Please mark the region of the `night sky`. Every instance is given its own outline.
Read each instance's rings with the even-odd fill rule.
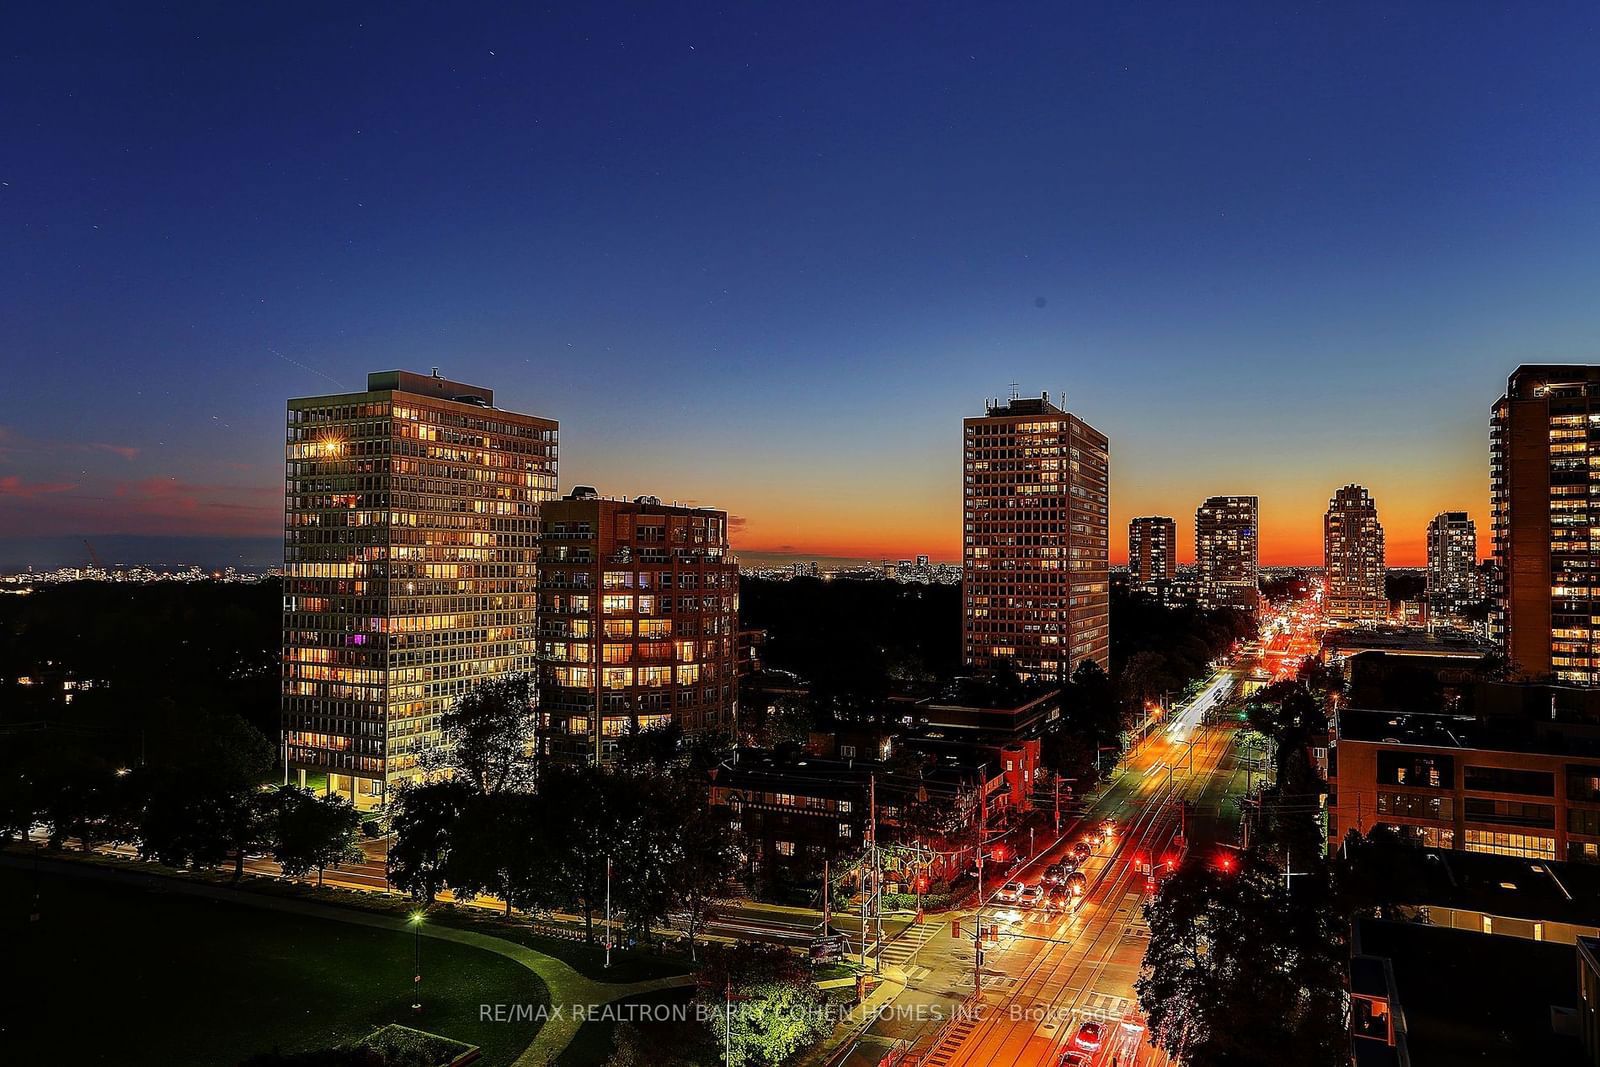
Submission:
[[[1373,488],[1396,566],[1421,562],[1425,521],[1444,508],[1471,511],[1487,554],[1487,411],[1518,362],[1593,362],[1600,353],[1600,8],[1592,3],[1285,4],[664,5],[365,5],[215,4],[8,4],[0,14],[0,354],[0,538],[134,535],[269,539],[280,535],[284,399],[362,387],[367,370],[409,368],[493,387],[500,405],[561,420],[561,482],[725,507],[742,553],[957,558],[960,540],[960,420],[997,394],[1055,392],[1112,439],[1113,559],[1122,558],[1130,515],[1174,514],[1187,559],[1195,505],[1216,492],[1261,496],[1264,563],[1320,561],[1321,514],[1334,487],[1353,480]]]

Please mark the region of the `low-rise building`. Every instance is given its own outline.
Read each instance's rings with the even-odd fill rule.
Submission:
[[[857,863],[868,840],[869,814],[875,801],[878,844],[916,852],[925,873],[937,881],[951,878],[971,865],[978,818],[991,830],[1008,825],[1031,804],[1031,792],[1038,775],[1038,741],[1006,746],[933,738],[907,738],[898,747],[921,755],[922,760],[861,758],[826,758],[809,755],[787,760],[768,750],[745,749],[711,771],[710,803],[727,807],[741,834],[745,874],[758,877],[777,868],[796,878],[813,877],[824,861]]]
[[[913,714],[916,724],[924,729],[942,731],[952,736],[968,733],[978,733],[1013,740],[1037,737],[1061,715],[1063,693],[1059,687],[1032,685],[1010,688],[989,679],[961,679],[941,694],[917,701]]]
[[[1600,692],[1479,682],[1461,702],[1468,714],[1423,714],[1343,708],[1337,713],[1335,748],[1330,767],[1331,807],[1328,839],[1333,847],[1352,829],[1365,833],[1377,824],[1389,825],[1424,846],[1551,860],[1600,861]]]

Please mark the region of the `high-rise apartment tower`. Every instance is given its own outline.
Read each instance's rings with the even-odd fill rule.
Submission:
[[[1332,620],[1347,622],[1380,622],[1388,617],[1384,534],[1373,499],[1364,487],[1352,484],[1336,490],[1325,516],[1326,615]]]
[[[535,570],[538,509],[556,490],[557,422],[497,409],[490,389],[406,371],[371,373],[365,391],[289,400],[287,407],[282,692],[285,769],[327,776],[327,785],[364,807],[384,800],[391,785],[417,775],[419,758],[442,743],[440,716],[477,682],[535,670]]]
[[[1129,568],[1130,582],[1134,588],[1147,590],[1169,581],[1176,575],[1176,525],[1172,518],[1163,516],[1135,517],[1129,524]]]
[[[1490,632],[1521,675],[1580,684],[1600,683],[1600,538],[1592,533],[1600,523],[1600,365],[1524,365],[1510,375],[1506,393],[1494,406],[1491,419],[1491,509],[1495,584]]]
[[[980,671],[1010,666],[1025,676],[1064,679],[1086,659],[1109,669],[1108,448],[1106,436],[1049,401],[1047,396],[988,403],[985,416],[964,419],[963,661]]]
[[[1431,618],[1461,621],[1481,599],[1478,582],[1477,538],[1475,525],[1466,512],[1442,512],[1429,522],[1427,529],[1426,598]]]
[[[1259,502],[1256,496],[1214,496],[1206,500],[1196,511],[1196,559],[1198,602],[1201,607],[1209,609],[1228,608],[1255,612],[1259,606],[1259,541],[1258,532]]]

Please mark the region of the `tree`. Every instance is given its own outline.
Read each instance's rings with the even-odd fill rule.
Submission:
[[[726,885],[735,865],[731,826],[725,810],[711,807],[703,797],[691,797],[691,803],[683,814],[679,838],[681,849],[668,874],[671,902],[686,915],[688,943],[692,960],[697,958],[696,935],[719,911],[724,898]]]
[[[1120,672],[1119,679],[1125,698],[1137,708],[1141,708],[1146,703],[1157,699],[1166,692],[1179,687],[1179,680],[1173,676],[1165,656],[1155,651],[1142,650],[1133,654],[1127,661]]]
[[[24,836],[33,825],[38,806],[36,785],[32,777],[27,773],[21,760],[7,759],[4,765],[0,765],[0,847],[7,845],[14,836]]]
[[[646,767],[665,768],[679,763],[684,755],[685,736],[681,725],[674,721],[646,728],[640,728],[637,718],[630,718],[627,731],[618,739],[617,765],[627,767]]]
[[[465,781],[450,779],[429,783],[404,785],[398,791],[391,823],[392,839],[389,851],[390,880],[393,885],[424,901],[431,902],[447,883],[453,834],[473,794],[471,786]]]
[[[225,847],[232,853],[234,861],[233,878],[236,882],[243,878],[245,860],[250,853],[270,850],[274,842],[275,832],[273,814],[274,794],[259,790],[220,792],[216,797]]]
[[[508,916],[513,909],[533,910],[558,904],[553,874],[555,844],[565,833],[566,816],[561,799],[547,793],[501,792],[492,794],[470,793],[450,834],[450,847],[444,881],[458,898],[466,900],[489,895],[501,900]]]
[[[273,764],[273,749],[257,729],[235,715],[219,713],[206,716],[193,726],[197,733],[165,746],[163,761],[134,770],[128,777],[132,831],[142,855],[175,866],[219,866],[233,854],[235,878],[241,877],[247,853],[269,847],[261,782]]]
[[[1093,788],[1099,778],[1096,765],[1097,747],[1094,737],[1074,731],[1067,720],[1059,720],[1042,735],[1040,757],[1043,764],[1061,778],[1073,781],[1080,792]]]
[[[361,815],[345,798],[335,795],[319,796],[308,790],[286,785],[270,794],[272,817],[271,852],[285,874],[291,877],[303,877],[315,869],[320,886],[326,868],[362,858],[363,854],[357,843]]]
[[[34,751],[29,769],[31,781],[37,785],[32,795],[38,806],[29,816],[35,816],[47,827],[49,847],[59,849],[67,838],[75,838],[85,850],[102,841],[120,840],[125,836],[120,777],[101,760],[76,745],[57,742]]]
[[[825,1001],[800,957],[779,946],[742,942],[732,946],[707,949],[706,961],[699,974],[697,996],[718,1047],[726,1041],[732,1063],[779,1064],[832,1031],[832,1021],[825,1012]],[[728,1006],[725,996],[730,989],[742,998]],[[731,1034],[727,1023],[731,1015]]]
[[[1125,723],[1124,705],[1109,677],[1096,660],[1084,660],[1073,672],[1064,694],[1065,728],[1094,745],[1094,763],[1098,766],[1098,750],[1118,745]]]
[[[534,681],[532,675],[524,674],[480,682],[442,716],[442,728],[451,745],[451,761],[455,771],[484,794],[529,788],[533,782],[538,717],[534,709]]]
[[[562,810],[565,800],[546,791],[535,794],[519,793],[498,796],[498,850],[504,873],[503,896],[507,909],[538,910],[553,907],[561,901],[561,890],[557,874],[559,845],[566,833]]]
[[[1349,1060],[1343,1032],[1341,965],[1345,957],[1341,939],[1327,919],[1327,900],[1320,889],[1286,889],[1281,871],[1253,850],[1229,871],[1193,856],[1170,877],[1145,908],[1151,934],[1136,990],[1154,1042],[1191,1067],[1271,1067],[1283,1062],[1284,1049],[1294,1048],[1298,1065],[1329,1067]]]
[[[786,743],[803,746],[809,741],[811,731],[815,728],[817,720],[815,712],[806,700],[793,696],[781,696],[771,708],[764,713],[756,729],[755,743],[767,747],[777,747]]]
[[[181,773],[168,769],[152,768],[135,770],[131,776],[130,789],[138,808],[137,844],[141,856],[171,866],[200,868],[220,865],[227,859],[229,844],[233,839],[231,809],[238,794],[231,792],[218,793],[198,786]]]
[[[556,896],[562,905],[579,909],[584,916],[586,941],[594,943],[593,912],[604,900],[606,863],[616,846],[616,794],[609,786],[607,769],[592,765],[578,767],[552,766],[541,784],[541,794],[549,798],[567,798],[566,818],[552,852],[552,877]],[[569,798],[583,798],[580,803]]]

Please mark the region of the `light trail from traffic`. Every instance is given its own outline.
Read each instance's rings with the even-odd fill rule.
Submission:
[[[1121,1026],[1125,1018],[1138,1016],[1131,987],[1143,957],[1138,935],[1146,880],[1134,861],[1147,853],[1153,864],[1180,822],[1179,802],[1202,794],[1225,765],[1236,736],[1235,730],[1205,724],[1206,715],[1231,691],[1237,679],[1230,669],[1220,670],[1195,699],[1130,752],[1127,766],[1078,825],[1089,828],[1110,817],[1120,828],[1111,854],[1090,859],[1094,881],[1076,913],[1038,923],[1028,918],[985,951],[985,988],[976,1005],[977,1023],[947,1025],[929,1047],[910,1050],[911,1056],[893,1062],[941,1067],[975,1064],[1030,1065],[1053,1062],[1071,1048],[1080,1023],[1092,1019],[1104,1023],[1102,1048],[1084,1058],[1085,1064],[1105,1062],[1161,1064],[1166,1057]],[[1069,834],[1057,847],[1034,859],[1023,871],[1049,861],[1072,844]]]

